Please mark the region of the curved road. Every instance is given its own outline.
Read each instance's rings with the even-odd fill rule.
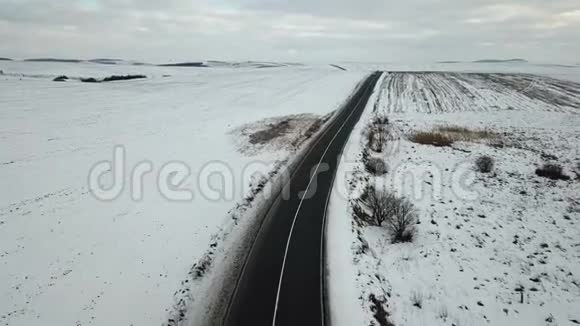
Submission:
[[[230,302],[223,324],[227,326],[318,325],[327,325],[325,310],[324,241],[325,217],[327,202],[340,156],[351,132],[363,112],[381,73],[377,71],[365,80],[363,84],[340,111],[332,123],[311,147],[290,179],[290,198],[279,197],[269,210],[249,254]]]

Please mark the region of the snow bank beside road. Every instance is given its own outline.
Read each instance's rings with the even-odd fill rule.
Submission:
[[[365,125],[372,116],[373,107],[378,98],[381,82],[386,75],[382,75],[376,85],[374,92],[370,97],[366,108],[359,121],[353,129],[347,142],[337,169],[333,187],[328,204],[327,212],[326,241],[327,284],[328,306],[331,324],[340,326],[367,325],[369,320],[364,312],[366,299],[361,298],[361,289],[359,281],[360,273],[356,265],[358,258],[355,252],[354,243],[358,242],[354,222],[350,216],[349,205],[349,198],[353,176],[360,168],[359,162],[362,149],[361,142],[361,135]]]

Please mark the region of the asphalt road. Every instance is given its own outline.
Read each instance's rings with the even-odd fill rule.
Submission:
[[[325,310],[324,243],[325,217],[327,202],[340,156],[353,128],[358,121],[381,74],[377,72],[366,79],[356,93],[338,114],[326,131],[311,147],[289,180],[290,194],[288,198],[279,197],[271,207],[256,238],[240,276],[224,320],[224,326],[299,325],[328,325]]]

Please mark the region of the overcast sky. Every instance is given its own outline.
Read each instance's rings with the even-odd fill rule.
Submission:
[[[218,59],[229,60],[420,62],[522,57],[536,62],[555,63],[580,63],[580,0],[303,0],[0,0],[0,56],[20,58],[39,57],[91,58],[100,57],[115,57],[156,62],[168,61]]]

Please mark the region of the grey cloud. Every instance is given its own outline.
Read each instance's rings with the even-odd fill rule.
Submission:
[[[553,62],[573,61],[580,48],[573,40],[580,30],[580,4],[577,0],[529,1],[507,0],[491,2],[487,0],[412,0],[400,1],[368,0],[364,1],[330,0],[237,0],[198,0],[194,1],[178,0],[159,1],[153,0],[0,0],[0,56],[26,57],[39,55],[77,57],[115,56],[145,60],[236,59],[252,59],[318,61],[353,60],[388,61],[431,61],[445,59],[474,59],[484,57],[526,57],[536,61]]]

